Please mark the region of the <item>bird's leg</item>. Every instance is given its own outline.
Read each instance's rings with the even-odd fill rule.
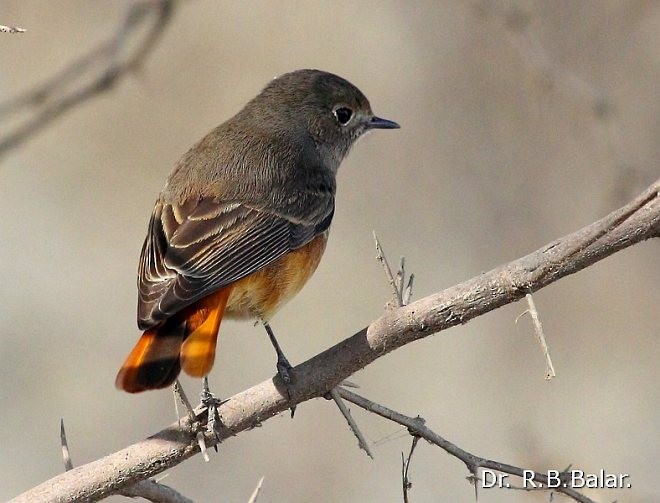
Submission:
[[[208,377],[203,377],[203,388],[200,395],[201,404],[207,408],[207,430],[211,433],[215,434],[218,439],[216,425],[220,420],[218,410],[218,406],[226,402],[215,397],[210,391],[208,381]]]
[[[291,394],[290,385],[292,381],[293,368],[284,354],[276,338],[272,329],[267,321],[262,320],[263,325],[277,354],[277,362],[276,366],[278,374],[285,386],[287,393],[288,399],[291,400]],[[296,406],[294,405],[290,408],[292,419],[295,413]]]
[[[271,343],[275,349],[277,354],[277,363],[276,365],[278,374],[282,380],[287,386],[291,383],[292,377],[292,372],[293,368],[288,361],[283,352],[268,322],[264,321],[262,322],[264,327],[269,336]]]

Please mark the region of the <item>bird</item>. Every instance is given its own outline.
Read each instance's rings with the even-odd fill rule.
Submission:
[[[289,384],[292,370],[268,323],[277,310],[299,292],[316,269],[323,254],[335,208],[337,169],[357,139],[372,129],[399,129],[398,123],[375,116],[365,95],[346,79],[322,70],[302,69],[275,77],[233,117],[211,131],[181,157],[169,176],[155,204],[139,260],[137,326],[143,333],[116,375],[116,388],[132,393],[165,388],[173,384],[182,370],[191,377],[206,377],[214,364],[219,327],[223,319],[255,320],[263,324],[277,352],[277,373]]]

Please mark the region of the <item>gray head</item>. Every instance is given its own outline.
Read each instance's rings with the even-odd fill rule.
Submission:
[[[260,94],[247,104],[241,115],[248,116],[253,124],[261,124],[264,128],[274,129],[283,135],[291,134],[298,138],[311,138],[321,150],[332,157],[337,167],[356,139],[371,129],[390,129],[399,128],[398,123],[377,117],[373,114],[369,101],[359,89],[345,79],[333,74],[317,70],[298,70],[278,77],[271,81]]]
[[[210,132],[180,159],[169,178],[160,199],[183,201],[192,196],[205,197],[212,195],[230,200],[252,201],[261,200],[264,193],[274,197],[276,191],[285,199],[291,190],[297,190],[303,186],[327,186],[334,193],[336,171],[357,138],[372,129],[389,129],[400,128],[397,123],[374,116],[368,100],[358,88],[339,76],[318,70],[298,70],[281,76],[273,80],[236,115]]]

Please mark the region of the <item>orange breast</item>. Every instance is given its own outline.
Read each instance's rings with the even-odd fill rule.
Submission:
[[[225,316],[229,318],[259,318],[268,321],[280,307],[298,293],[317,268],[326,246],[327,238],[327,231],[315,238],[306,245],[283,256],[263,269],[252,274],[232,284],[232,290],[226,307]]]

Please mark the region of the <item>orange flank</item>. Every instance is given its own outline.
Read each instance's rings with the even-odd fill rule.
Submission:
[[[248,319],[255,318],[267,321],[287,302],[300,291],[316,269],[324,252],[327,241],[327,232],[319,235],[305,245],[282,256],[264,268],[235,282],[226,308],[226,317],[236,319]]]
[[[160,324],[145,331],[119,371],[115,383],[117,388],[133,393],[154,389],[165,388],[173,383],[181,370],[193,377],[205,377],[214,364],[219,327],[224,316],[231,318],[257,318],[266,321],[285,303],[299,291],[316,269],[325,248],[328,233],[323,233],[305,245],[284,255],[267,266],[199,300]]]

